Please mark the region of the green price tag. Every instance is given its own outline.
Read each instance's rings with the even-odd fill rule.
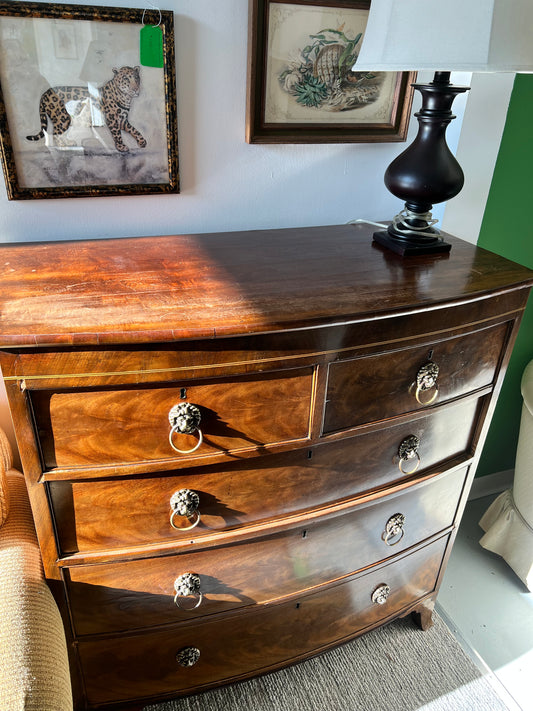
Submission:
[[[143,66],[162,68],[164,65],[163,42],[163,36],[161,26],[144,25],[140,31],[140,61]]]

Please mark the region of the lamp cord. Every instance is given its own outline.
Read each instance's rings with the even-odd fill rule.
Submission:
[[[392,219],[392,226],[402,232],[415,232],[417,235],[434,238],[436,233],[426,231],[428,227],[431,227],[439,221],[432,217],[432,212],[418,213],[414,212],[405,207]],[[345,224],[369,224],[383,229],[387,229],[388,225],[363,219],[352,219]],[[417,227],[406,222],[407,220],[420,220],[426,223],[422,226]]]
[[[348,224],[367,224],[375,226],[383,229],[387,229],[387,225],[363,219],[352,219],[345,223]]]

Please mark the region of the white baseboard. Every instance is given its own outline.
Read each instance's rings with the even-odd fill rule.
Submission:
[[[512,488],[514,476],[514,469],[503,471],[481,477],[474,478],[473,484],[469,496],[469,500],[478,499],[493,494],[502,492],[507,489]]]

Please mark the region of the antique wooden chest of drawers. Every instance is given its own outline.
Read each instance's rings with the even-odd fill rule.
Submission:
[[[269,231],[2,246],[0,360],[48,580],[64,616],[77,709],[131,708],[271,671],[325,650],[401,615],[413,613],[423,628],[430,624],[433,606],[533,278],[530,271],[452,237],[452,254],[404,259],[372,244],[369,227],[349,225]]]

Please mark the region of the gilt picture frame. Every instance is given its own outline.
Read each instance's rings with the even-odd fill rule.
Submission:
[[[179,176],[173,12],[167,11],[28,2],[0,1],[0,155],[9,200],[152,194],[179,192]],[[141,30],[148,28],[151,33],[148,51],[141,44]]]
[[[416,80],[416,72],[356,72],[352,70],[364,33],[370,5],[369,0],[249,0],[248,77],[246,139],[248,143],[337,143],[405,141],[407,133],[413,94],[411,84]]]

